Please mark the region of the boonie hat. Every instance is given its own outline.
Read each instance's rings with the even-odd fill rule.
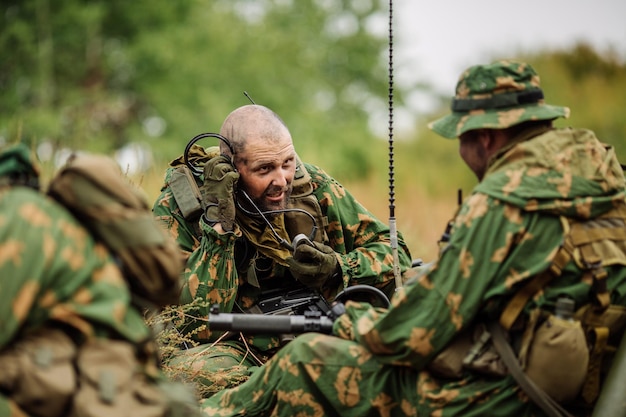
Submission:
[[[478,65],[468,68],[461,76],[456,86],[456,94],[453,98],[451,106],[452,113],[430,123],[428,127],[445,138],[453,139],[468,131],[481,128],[502,129],[530,120],[551,120],[560,117],[568,118],[570,112],[569,108],[545,104],[539,77],[531,65],[523,62],[508,60],[503,60],[486,65]]]

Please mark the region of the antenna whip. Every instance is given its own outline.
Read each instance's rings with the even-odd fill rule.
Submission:
[[[390,236],[393,259],[393,270],[395,279],[396,289],[402,287],[402,281],[399,263],[398,246],[398,236],[395,217],[394,166],[393,128],[393,0],[389,0],[389,34],[388,38],[389,48],[388,75],[389,85],[388,92],[389,114],[389,214],[389,218]]]

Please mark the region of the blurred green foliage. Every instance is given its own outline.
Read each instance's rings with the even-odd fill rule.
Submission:
[[[272,108],[287,122],[299,152],[309,161],[331,167],[335,174],[348,178],[361,178],[371,170],[378,141],[368,127],[368,107],[386,108],[387,70],[381,55],[386,54],[387,40],[385,3],[380,1],[355,2],[347,0],[199,0],[180,2],[165,0],[138,0],[131,2],[120,0],[4,0],[0,38],[0,135],[6,141],[19,139],[35,144],[48,140],[56,147],[111,152],[130,142],[148,142],[158,161],[164,162],[180,154],[188,140],[200,132],[218,132],[223,120],[234,108],[250,103],[242,92],[247,91],[255,102]],[[346,158],[341,152],[345,146],[353,156]],[[401,103],[402,93],[397,92],[396,100]]]
[[[131,142],[149,144],[155,158],[150,174],[161,174],[165,162],[181,154],[187,141],[200,132],[218,132],[224,118],[235,108],[248,103],[243,91],[247,91],[255,102],[273,108],[284,119],[291,130],[298,153],[307,161],[318,164],[342,182],[369,182],[372,194],[386,193],[389,167],[388,140],[370,130],[371,113],[386,114],[388,104],[387,55],[387,1],[378,0],[194,0],[179,2],[167,0],[4,0],[2,4],[0,47],[0,142],[22,140],[35,146],[47,141],[55,148],[80,149],[110,153]],[[548,102],[571,107],[571,119],[557,122],[560,126],[568,125],[593,129],[599,138],[615,146],[622,162],[626,161],[626,119],[621,115],[626,107],[626,65],[610,53],[601,54],[583,43],[569,50],[537,51],[517,58],[526,59],[539,71]],[[427,130],[425,122],[446,112],[450,97],[441,97],[441,108],[431,115],[416,115],[414,130],[394,137],[395,187],[399,197],[417,188],[427,196],[449,195],[457,187],[469,192],[476,180],[458,157],[456,141],[443,140]],[[400,107],[411,88],[395,85],[394,106]]]
[[[611,52],[601,54],[585,43],[579,43],[569,50],[542,50],[531,53],[520,53],[516,58],[531,63],[541,78],[541,84],[547,103],[569,107],[571,111],[569,119],[557,119],[554,126],[561,127],[569,126],[593,130],[600,140],[614,147],[621,163],[626,165],[626,119],[623,115],[626,107],[626,64]],[[450,199],[454,198],[454,190],[460,188],[467,194],[477,182],[474,175],[462,162],[458,154],[457,140],[446,140],[428,130],[425,121],[417,124],[412,136],[396,143],[396,159],[397,173],[407,191],[416,182],[429,196],[441,196],[442,192],[450,194]],[[450,96],[442,99],[441,110],[425,119],[432,120],[447,113],[449,108],[449,101],[453,94],[455,86],[450,85]],[[493,60],[508,58],[495,56]]]

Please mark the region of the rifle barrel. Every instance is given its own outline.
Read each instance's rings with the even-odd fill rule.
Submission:
[[[209,327],[211,330],[230,331],[252,334],[284,334],[295,333],[316,332],[330,334],[332,331],[333,321],[327,316],[312,317],[305,315],[274,315],[254,314],[232,313],[209,313]]]

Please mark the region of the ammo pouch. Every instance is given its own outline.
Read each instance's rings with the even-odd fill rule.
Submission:
[[[10,399],[19,405],[22,410],[33,416],[40,417],[53,417],[65,415],[77,386],[77,382],[73,363],[76,355],[76,347],[72,339],[59,329],[46,328],[25,336],[15,343],[10,345],[0,352],[0,368],[2,372],[0,379],[0,391],[6,393]]]
[[[428,368],[434,375],[445,378],[454,379],[461,379],[464,371],[469,370],[492,376],[497,376],[502,377],[508,373],[498,354],[495,350],[490,340],[490,334],[488,333],[484,324],[480,323],[463,331],[456,336],[445,349],[438,354],[429,364]]]
[[[589,359],[589,354],[584,331],[579,321],[561,319],[551,314],[535,327],[536,320],[530,323],[523,336],[520,351],[517,357],[525,374],[538,386],[558,402],[565,403],[572,401],[580,391],[586,376]],[[483,323],[480,323],[461,333],[441,352],[430,362],[428,369],[435,375],[445,378],[460,379],[466,370],[492,377],[502,377],[508,374],[507,368],[491,339],[491,335]]]

